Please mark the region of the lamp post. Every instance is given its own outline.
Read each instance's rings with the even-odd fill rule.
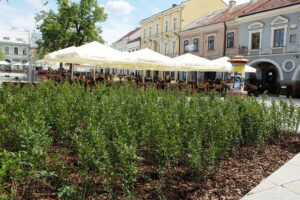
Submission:
[[[249,93],[246,91],[244,91],[245,83],[245,65],[250,61],[245,58],[245,57],[238,55],[233,57],[228,61],[231,62],[234,69],[234,74],[232,78],[232,86],[230,91],[228,92],[233,96],[238,96],[240,97],[245,96]]]
[[[28,81],[30,82],[34,82],[34,72],[32,60],[31,49],[31,31],[27,31],[29,32],[29,53],[28,51],[29,59],[28,74]]]

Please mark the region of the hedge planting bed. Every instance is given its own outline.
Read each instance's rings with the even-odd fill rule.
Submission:
[[[132,87],[99,85],[90,91],[77,84],[55,84],[50,82],[32,86],[21,87],[8,85],[0,89],[0,199],[206,199],[239,199],[264,177],[273,171],[299,151],[299,139],[296,134],[299,123],[300,109],[292,103],[278,102],[267,105],[253,97],[243,99],[223,98],[214,93],[204,96],[197,94],[189,95],[179,91],[159,91],[151,88],[146,91]],[[271,166],[272,158],[275,164]],[[253,177],[256,172],[258,177]]]

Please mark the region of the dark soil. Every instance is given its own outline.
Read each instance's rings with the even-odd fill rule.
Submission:
[[[281,143],[270,145],[266,145],[258,150],[250,147],[240,149],[238,154],[234,155],[229,155],[218,164],[212,176],[201,182],[193,180],[191,176],[190,171],[187,167],[180,167],[167,173],[163,179],[161,179],[149,162],[144,161],[139,168],[139,174],[135,188],[133,199],[140,200],[154,200],[158,199],[177,200],[237,200],[245,195],[265,178],[275,171],[295,155],[300,152],[300,136],[288,136]],[[21,187],[19,192],[23,193],[22,199],[49,200],[59,199],[51,186],[41,182]],[[62,158],[67,165],[76,166],[78,160],[72,152],[64,151],[64,155],[59,153]],[[74,170],[69,170],[67,176],[72,180],[73,184],[80,184],[82,178]],[[96,198],[87,198],[88,200],[101,199],[108,199],[104,196],[99,196]],[[58,152],[57,148],[52,151]],[[125,199],[121,197],[116,199]]]
[[[186,199],[189,200],[220,200],[224,199],[237,200],[241,198],[257,185],[265,178],[271,174],[293,157],[300,152],[300,136],[286,137],[281,143],[272,145],[267,145],[258,150],[254,148],[242,148],[238,155],[229,155],[222,161],[217,166],[213,176],[210,177],[201,183],[199,183],[192,181],[192,177],[188,177],[188,169],[183,167],[176,170],[177,171],[170,172],[164,181],[159,180],[155,180],[144,183],[137,184],[136,192],[137,194],[137,199],[158,199],[163,196],[167,199],[174,200]],[[144,166],[140,169],[143,175],[151,174],[152,169],[151,166]]]

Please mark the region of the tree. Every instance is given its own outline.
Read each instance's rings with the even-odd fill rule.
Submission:
[[[0,49],[0,61],[4,61],[6,58],[6,57],[2,49]]]
[[[98,41],[102,43],[105,41],[101,38],[102,29],[97,24],[106,20],[107,16],[104,12],[104,8],[98,6],[98,0],[81,0],[78,2],[73,2],[69,0],[57,0],[58,9],[57,13],[52,10],[48,11],[41,11],[36,17],[36,21],[41,22],[37,28],[42,32],[43,40],[38,42],[40,54],[41,55],[58,50],[64,48],[72,46],[79,46],[92,41]]]

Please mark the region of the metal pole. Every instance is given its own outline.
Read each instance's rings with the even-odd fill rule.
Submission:
[[[31,33],[29,30],[29,51],[28,56],[29,54],[29,59],[28,74],[28,81],[30,82],[34,82],[34,70],[32,62],[31,49]]]
[[[96,66],[94,66],[93,73],[93,78],[95,82],[96,77],[95,79],[96,73]]]
[[[71,80],[75,79],[74,78],[74,64],[70,64],[71,70]]]

